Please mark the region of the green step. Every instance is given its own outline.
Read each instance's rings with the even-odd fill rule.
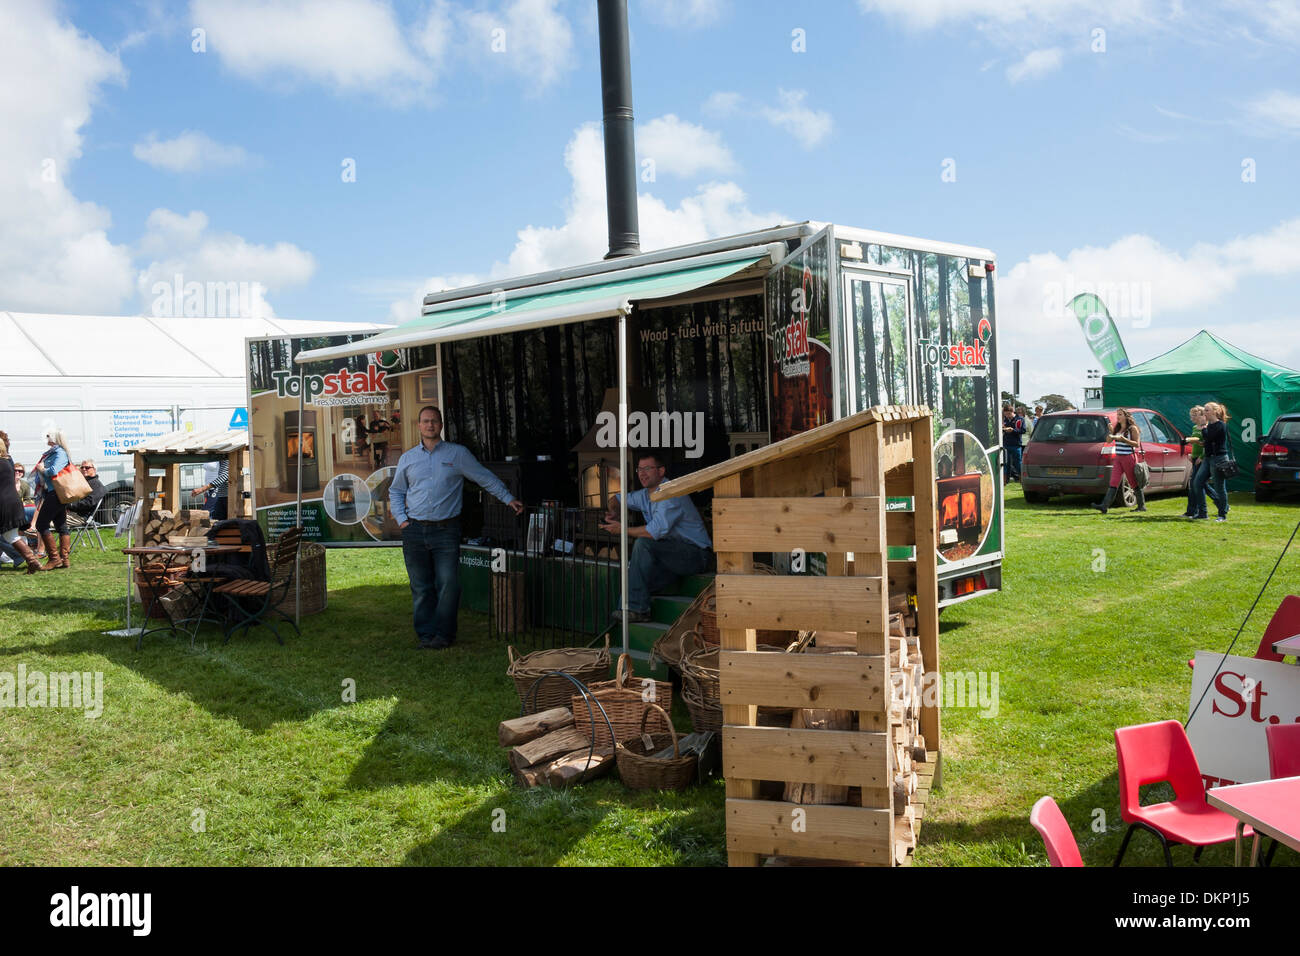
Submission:
[[[690,597],[681,595],[657,595],[652,598],[651,621],[671,626],[687,610],[694,599]]]
[[[713,583],[714,575],[710,574],[688,575],[681,579],[675,593],[680,596],[688,596],[692,600]]]

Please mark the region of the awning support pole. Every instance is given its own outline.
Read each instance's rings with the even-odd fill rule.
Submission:
[[[619,483],[620,523],[619,564],[622,603],[621,625],[622,641],[622,653],[628,654],[630,645],[629,631],[628,590],[629,583],[628,564],[628,535],[627,478],[626,474],[628,401],[627,392],[627,311],[620,311],[618,335],[619,425]]]
[[[303,459],[304,410],[305,406],[305,364],[299,366],[299,410],[297,440],[297,479],[296,524],[298,528],[302,528]],[[300,570],[301,538],[296,552],[294,573],[295,587],[295,611],[294,620],[295,628],[299,627],[300,619],[301,589]]]

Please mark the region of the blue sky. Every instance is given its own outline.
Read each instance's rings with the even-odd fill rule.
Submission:
[[[640,182],[643,247],[665,246],[784,221],[818,219],[987,247],[998,253],[1002,356],[1023,358],[1027,398],[1054,390],[1076,398],[1090,360],[1077,329],[1043,308],[1051,290],[1093,281],[1132,291],[1135,308],[1116,316],[1134,362],[1156,355],[1204,327],[1268,358],[1300,367],[1300,311],[1292,291],[1300,274],[1300,73],[1300,5],[1294,2],[1193,4],[1108,0],[870,0],[797,4],[747,0],[630,0],[638,153],[654,162],[654,180]],[[6,0],[0,21],[0,107],[6,169],[0,185],[0,310],[101,314],[150,313],[158,281],[257,282],[265,289],[254,306],[283,317],[365,322],[414,318],[421,293],[435,288],[600,258],[605,247],[595,0],[485,0],[479,3],[323,0],[82,3]],[[343,182],[344,161],[355,160],[355,182]],[[945,159],[955,163],[955,182],[941,179]]]

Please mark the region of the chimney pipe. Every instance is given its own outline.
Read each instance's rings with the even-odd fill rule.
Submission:
[[[606,259],[639,254],[639,238],[633,116],[626,0],[598,0],[598,12],[609,249]]]

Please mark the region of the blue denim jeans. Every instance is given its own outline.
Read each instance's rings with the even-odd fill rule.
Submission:
[[[1196,517],[1207,517],[1206,488],[1209,478],[1208,463],[1203,456],[1196,461],[1189,484],[1187,514]]]
[[[629,567],[629,611],[649,613],[651,605],[651,597],[675,585],[680,577],[704,572],[712,567],[713,555],[712,550],[699,547],[682,539],[639,537],[634,539]]]
[[[1004,484],[1013,479],[1019,479],[1021,473],[1023,453],[1023,445],[1003,446],[1004,470]]]
[[[1229,511],[1228,494],[1226,487],[1226,479],[1214,469],[1213,464],[1207,464],[1206,468],[1209,476],[1206,486],[1206,491],[1211,500],[1215,503],[1219,517],[1226,517]]]
[[[402,532],[403,555],[413,599],[414,630],[420,640],[426,643],[440,637],[450,642],[456,639],[460,591],[459,568],[460,525],[458,520],[449,526],[437,527],[412,520]]]

